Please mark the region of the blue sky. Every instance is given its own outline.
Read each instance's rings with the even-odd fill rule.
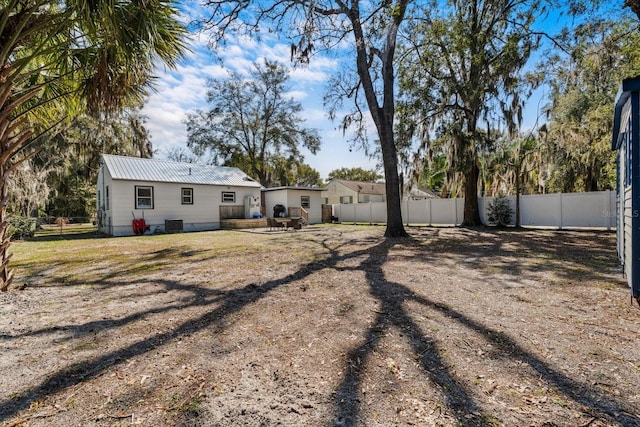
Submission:
[[[179,65],[176,70],[157,70],[156,92],[149,97],[142,111],[147,118],[147,127],[150,131],[157,158],[164,158],[169,149],[176,147],[186,148],[187,133],[183,120],[188,112],[209,108],[206,102],[207,78],[223,79],[229,70],[248,75],[256,60],[277,60],[282,64],[291,68],[290,91],[288,95],[300,102],[303,107],[302,116],[306,119],[305,126],[319,130],[322,142],[320,151],[315,155],[303,149],[304,162],[318,171],[324,180],[333,169],[359,167],[366,169],[376,169],[377,161],[369,158],[361,151],[351,148],[347,136],[338,128],[340,123],[330,121],[323,108],[322,101],[328,79],[340,65],[337,60],[319,55],[313,57],[309,65],[304,68],[294,68],[290,61],[290,44],[267,34],[260,42],[246,38],[227,39],[227,45],[219,54],[223,65],[215,61],[207,45],[206,35],[193,34],[190,44],[192,51]],[[532,127],[543,103],[539,100],[544,96],[544,90],[538,90],[530,100],[525,116],[524,128]],[[371,123],[370,139],[375,140],[375,131]],[[351,107],[346,100],[345,108]]]
[[[206,96],[208,78],[225,78],[229,70],[248,75],[256,60],[277,60],[282,64],[291,68],[290,91],[287,95],[300,102],[303,107],[302,115],[305,119],[305,127],[318,129],[322,142],[321,150],[315,155],[303,149],[305,163],[318,171],[323,179],[333,170],[344,167],[360,167],[366,169],[376,169],[376,161],[370,159],[362,152],[349,149],[348,136],[343,136],[342,130],[335,129],[340,125],[329,120],[323,108],[322,101],[327,80],[338,66],[335,60],[320,56],[314,57],[310,64],[304,68],[294,67],[290,62],[290,44],[276,40],[266,40],[258,42],[245,38],[229,40],[227,46],[219,53],[224,65],[215,62],[207,46],[206,36],[193,36],[190,44],[193,51],[175,70],[157,70],[156,92],[149,97],[142,111],[147,118],[147,124],[157,158],[164,158],[171,147],[186,147],[187,134],[183,120],[186,114],[197,109],[207,109]]]

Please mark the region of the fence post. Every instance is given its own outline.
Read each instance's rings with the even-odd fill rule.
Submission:
[[[453,199],[454,203],[454,226],[457,226],[457,198],[455,198]]]
[[[370,200],[369,205],[369,225],[372,225],[372,204]]]
[[[432,226],[432,199],[430,198],[427,199],[428,205],[428,210],[429,218],[428,222],[429,226]]]
[[[559,206],[560,216],[559,214],[560,221],[559,230],[562,230],[563,222],[563,211],[562,194],[560,191],[559,196]]]
[[[406,206],[405,210],[406,214],[406,222],[405,224],[408,228],[410,220],[409,203],[409,199],[408,196],[405,202]]]

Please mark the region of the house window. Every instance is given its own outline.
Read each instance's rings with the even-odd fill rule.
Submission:
[[[343,204],[352,204],[353,202],[353,196],[341,196],[340,199],[340,203]]]
[[[222,202],[225,203],[235,203],[236,199],[236,193],[234,192],[222,192]]]
[[[301,196],[301,207],[305,209],[309,209],[310,207],[310,196]]]
[[[181,191],[181,196],[182,204],[185,205],[191,205],[194,203],[193,200],[193,188],[182,188]]]
[[[135,186],[135,194],[136,198],[135,201],[135,205],[136,209],[153,209],[154,205],[153,204],[153,186]]]
[[[109,188],[108,186],[107,186],[106,185],[105,192],[105,210],[109,210],[110,208]]]

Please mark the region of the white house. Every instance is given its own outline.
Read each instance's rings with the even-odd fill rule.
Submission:
[[[385,183],[379,183],[347,180],[341,179],[332,179],[321,192],[324,199],[324,203],[329,205],[340,204],[369,203],[386,201],[386,188]],[[403,196],[403,199],[416,200],[422,200],[432,198],[438,198],[437,194],[429,189],[414,187],[409,188],[405,188],[406,192]]]
[[[103,154],[97,182],[98,231],[107,235],[116,236],[134,235],[133,220],[144,219],[146,232],[195,231],[220,229],[221,211],[239,213],[237,217],[246,217],[251,218],[255,211],[259,212],[261,185],[237,168],[202,165],[160,160],[107,155]]]
[[[321,196],[322,188],[308,187],[275,187],[262,190],[266,216],[270,217],[274,217],[274,207],[281,204],[286,210],[288,216],[297,216],[306,217],[308,214],[308,224],[322,223],[322,198]],[[301,208],[304,212],[296,212]]]
[[[339,179],[332,179],[326,186],[322,193],[325,204],[349,204],[358,203],[381,202],[386,200],[386,189],[384,183],[378,183],[358,181],[354,181]]]

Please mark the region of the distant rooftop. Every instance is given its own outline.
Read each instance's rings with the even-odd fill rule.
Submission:
[[[359,181],[355,181],[339,179],[334,180],[356,192],[363,194],[378,195],[382,195],[386,194],[386,188],[385,183],[379,183]]]

